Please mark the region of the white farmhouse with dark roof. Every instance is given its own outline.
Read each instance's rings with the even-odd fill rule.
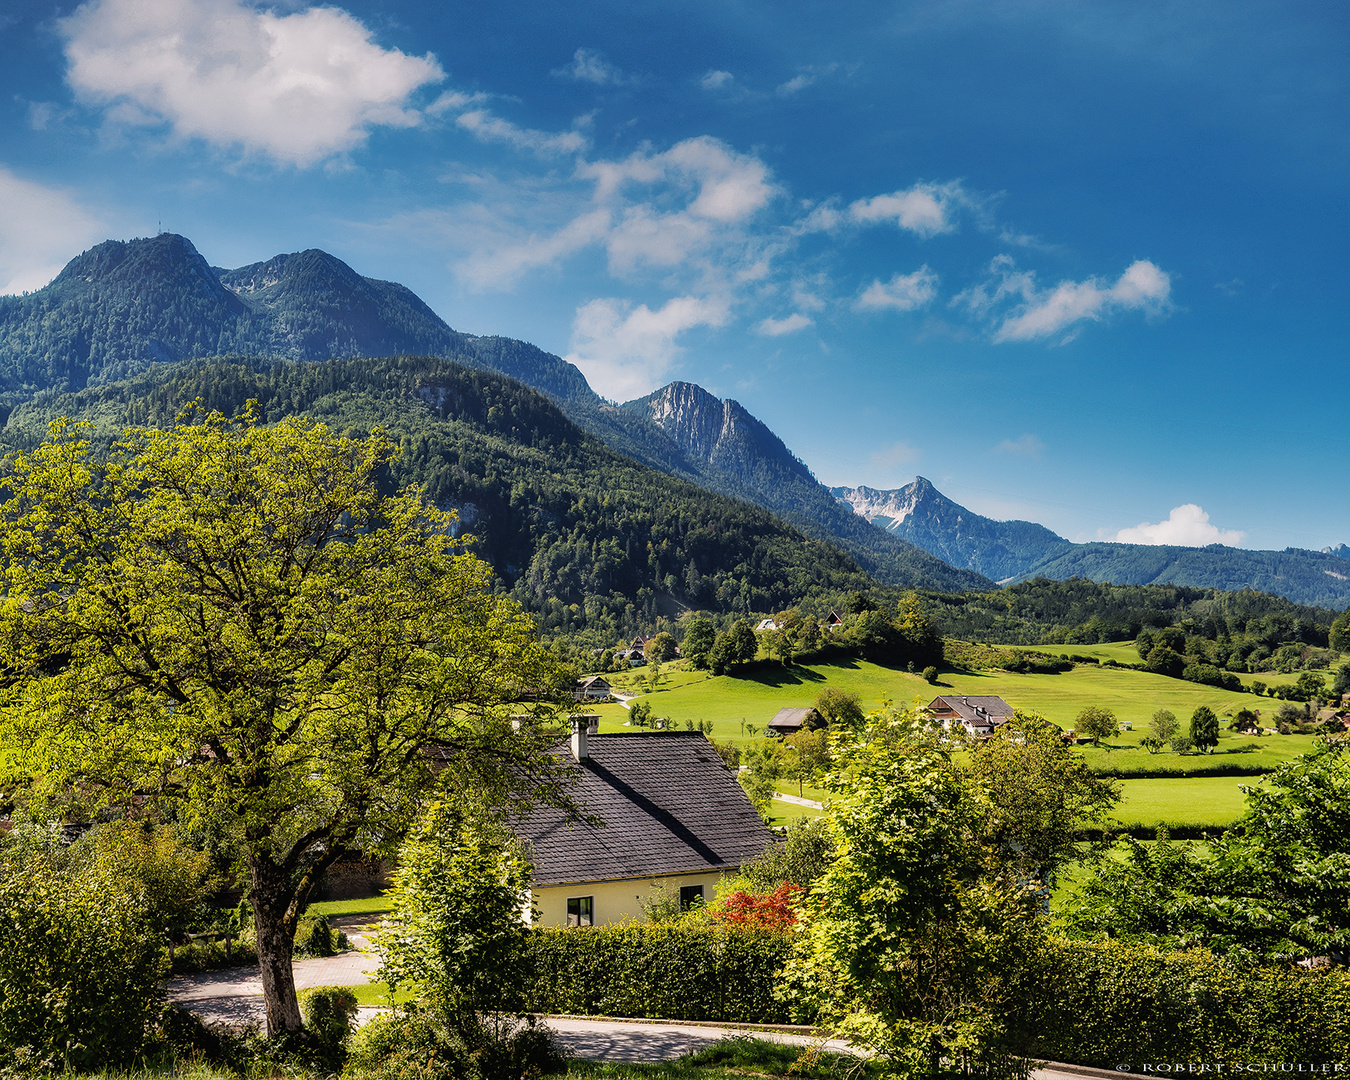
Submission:
[[[948,729],[958,723],[970,735],[983,738],[991,736],[996,728],[1014,716],[1014,709],[1000,696],[938,696],[927,706],[927,710]]]
[[[535,871],[530,895],[542,925],[597,925],[643,917],[642,902],[658,883],[679,892],[682,902],[713,898],[713,888],[722,872],[736,872],[742,861],[760,855],[774,839],[735,778],[703,734],[691,732],[589,733],[578,724],[568,748],[581,773],[573,796],[584,814],[602,819],[603,828],[572,820],[559,810],[540,806],[514,828],[529,851]]]

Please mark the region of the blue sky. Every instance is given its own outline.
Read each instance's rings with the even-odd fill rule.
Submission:
[[[897,487],[920,473],[974,511],[1041,521],[1067,537],[1311,547],[1350,541],[1350,430],[1345,411],[1350,314],[1350,6],[1340,3],[947,2],[943,3],[422,3],[358,0],[332,7],[236,0],[6,0],[0,19],[0,292],[39,288],[73,255],[104,238],[182,232],[215,264],[231,267],[314,246],[333,252],[364,274],[405,282],[458,330],[521,337],[575,361],[601,395],[623,401],[680,378],[735,398],[771,426],[825,483]]]

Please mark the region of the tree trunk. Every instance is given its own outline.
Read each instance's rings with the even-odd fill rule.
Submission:
[[[298,1002],[292,966],[295,925],[287,917],[292,901],[290,890],[286,889],[279,870],[262,859],[251,863],[252,890],[250,900],[254,914],[258,956],[266,1013],[266,1035],[271,1036],[301,1029],[303,1022]]]

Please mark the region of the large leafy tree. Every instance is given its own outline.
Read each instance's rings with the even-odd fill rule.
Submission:
[[[982,794],[911,710],[898,710],[831,732],[835,766],[827,781],[833,796],[826,815],[837,853],[803,907],[804,922],[786,976],[796,998],[815,1008],[829,1028],[874,1052],[887,1074],[915,1076],[939,1071],[943,1059],[954,1072],[991,1077],[1026,1076],[1029,1066],[1020,1053],[1029,1034],[1027,1006],[1044,935],[1036,889],[986,836]]]
[[[6,783],[20,802],[108,805],[133,799],[174,803],[179,819],[229,832],[236,843],[249,880],[269,1032],[301,1027],[291,966],[294,930],[323,870],[347,853],[380,851],[397,841],[433,793],[474,788],[494,798],[563,796],[560,766],[543,750],[551,735],[537,724],[513,734],[510,718],[525,690],[538,699],[552,689],[553,668],[522,611],[495,592],[489,567],[455,547],[451,516],[428,505],[416,489],[384,496],[377,483],[395,450],[381,433],[353,441],[300,418],[265,427],[250,414],[233,421],[213,412],[165,430],[134,430],[105,456],[93,453],[81,427],[57,421],[41,447],[10,460],[1,515],[0,735]]]

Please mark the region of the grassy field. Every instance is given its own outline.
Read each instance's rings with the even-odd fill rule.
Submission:
[[[1273,701],[1139,671],[1079,665],[1069,672],[1047,675],[1014,674],[1002,671],[945,671],[931,687],[920,676],[845,656],[823,663],[786,668],[768,663],[735,677],[668,669],[656,692],[640,694],[658,717],[668,717],[681,728],[688,721],[712,721],[714,738],[741,743],[754,740],[779,708],[811,706],[820,690],[828,685],[857,693],[865,710],[880,708],[886,701],[926,703],[939,694],[1000,696],[1016,707],[1035,712],[1069,729],[1080,711],[1089,704],[1108,707],[1132,727],[1100,747],[1080,748],[1093,767],[1112,772],[1159,770],[1204,774],[1235,765],[1263,771],[1311,749],[1315,736],[1268,736],[1257,739],[1223,730],[1214,754],[1180,756],[1171,752],[1151,755],[1139,745],[1153,711],[1169,708],[1185,725],[1196,708],[1206,704],[1220,716],[1221,730],[1226,716],[1243,707],[1271,711]],[[627,714],[621,705],[606,705],[592,710],[601,713],[601,731],[621,730]],[[1126,645],[1062,646],[1065,651],[1106,656]],[[615,683],[641,689],[637,672],[616,677]]]
[[[342,916],[353,915],[379,914],[390,910],[390,903],[387,898],[381,896],[373,898],[318,902],[310,904],[306,911],[308,915]]]
[[[1122,798],[1113,815],[1121,824],[1154,827],[1163,823],[1170,826],[1219,827],[1233,824],[1245,809],[1245,795],[1240,789],[1242,785],[1253,786],[1261,781],[1259,777],[1189,777],[1191,778],[1131,779],[1121,781]]]

